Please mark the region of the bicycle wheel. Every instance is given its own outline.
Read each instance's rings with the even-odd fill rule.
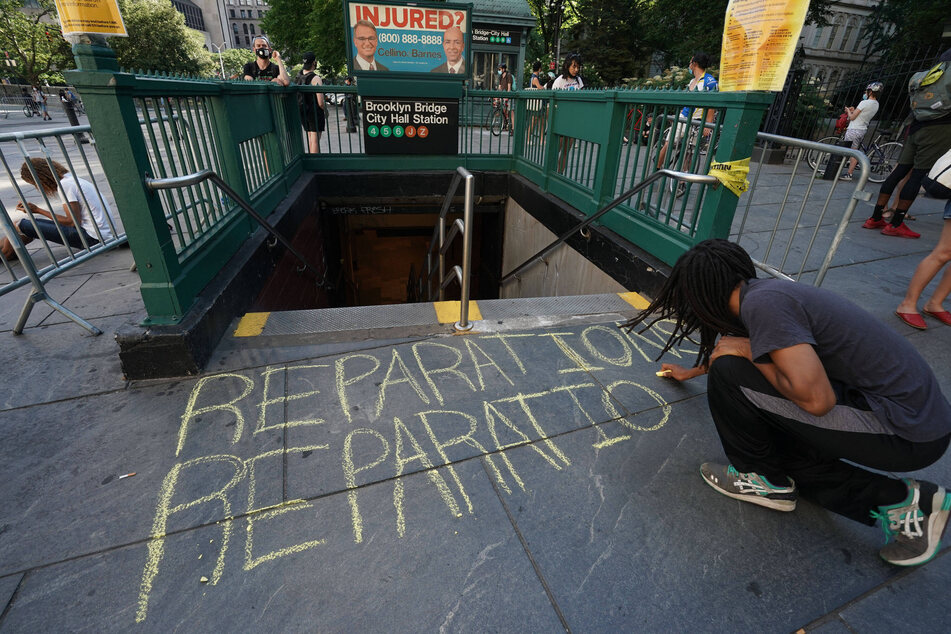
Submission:
[[[501,109],[495,109],[492,115],[490,130],[494,136],[499,136],[501,133],[503,125],[503,117]]]
[[[889,142],[876,147],[869,155],[870,169],[869,181],[875,183],[881,183],[886,179],[897,165],[903,148],[903,144],[899,142]]]
[[[824,152],[817,150],[809,150],[806,154],[806,160],[811,169],[818,171],[820,173],[824,173],[830,156],[833,156],[828,152]],[[819,140],[818,143],[830,145],[837,145],[841,138],[837,136],[828,136]]]
[[[23,107],[23,112],[26,117],[31,118],[33,115],[33,110],[31,106],[27,105]]]

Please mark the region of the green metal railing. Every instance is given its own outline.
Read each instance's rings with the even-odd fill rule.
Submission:
[[[444,170],[461,166],[470,171],[509,171],[518,173],[588,217],[658,169],[659,151],[666,141],[668,148],[661,168],[705,174],[711,162],[749,158],[761,118],[773,97],[768,93],[691,93],[679,91],[466,91],[460,101],[459,156],[400,155],[374,156],[365,154],[361,127],[350,133],[344,96],[357,93],[354,87],[331,86],[282,88],[267,82],[225,82],[125,73],[118,70],[110,48],[85,44],[73,46],[79,70],[68,73],[85,98],[90,120],[142,280],[142,292],[150,323],[178,322],[202,289],[256,228],[232,200],[217,193],[205,182],[155,193],[143,185],[145,178],[175,178],[207,169],[216,173],[265,218],[285,196],[302,171],[395,171]],[[725,188],[688,184],[684,191],[657,181],[598,222],[671,265],[682,252],[703,238],[727,236],[738,198]],[[324,93],[326,122],[319,153],[306,153],[298,105],[298,94]],[[683,138],[678,140],[677,116],[684,105],[699,111],[704,119],[712,111],[709,138],[699,133],[701,125],[682,125]],[[491,121],[497,107],[503,109],[512,123],[503,130],[492,130]]]

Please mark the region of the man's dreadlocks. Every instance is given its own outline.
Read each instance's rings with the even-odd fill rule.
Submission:
[[[695,245],[678,259],[669,277],[653,302],[645,309],[621,326],[629,331],[651,318],[640,332],[646,331],[657,321],[674,318],[675,326],[658,359],[699,329],[700,339],[699,350],[695,366],[707,366],[718,335],[749,336],[741,321],[729,312],[729,296],[737,284],[757,276],[750,256],[737,244],[721,239],[709,239]]]

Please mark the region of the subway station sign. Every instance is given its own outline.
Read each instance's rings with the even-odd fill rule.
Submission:
[[[506,25],[502,25],[481,23],[474,23],[472,29],[471,39],[474,44],[498,44],[520,46],[520,40],[521,30]]]
[[[459,101],[455,99],[432,99],[365,97],[363,101],[363,119],[364,141],[367,154],[458,154],[458,135]]]

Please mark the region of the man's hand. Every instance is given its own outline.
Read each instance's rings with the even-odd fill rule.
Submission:
[[[752,361],[750,342],[748,338],[729,336],[724,336],[720,338],[711,354],[710,361],[711,363],[721,356],[737,356]]]
[[[705,374],[707,370],[706,367],[685,368],[677,364],[663,363],[661,367],[661,371],[657,373],[660,376],[678,381],[685,381]]]

